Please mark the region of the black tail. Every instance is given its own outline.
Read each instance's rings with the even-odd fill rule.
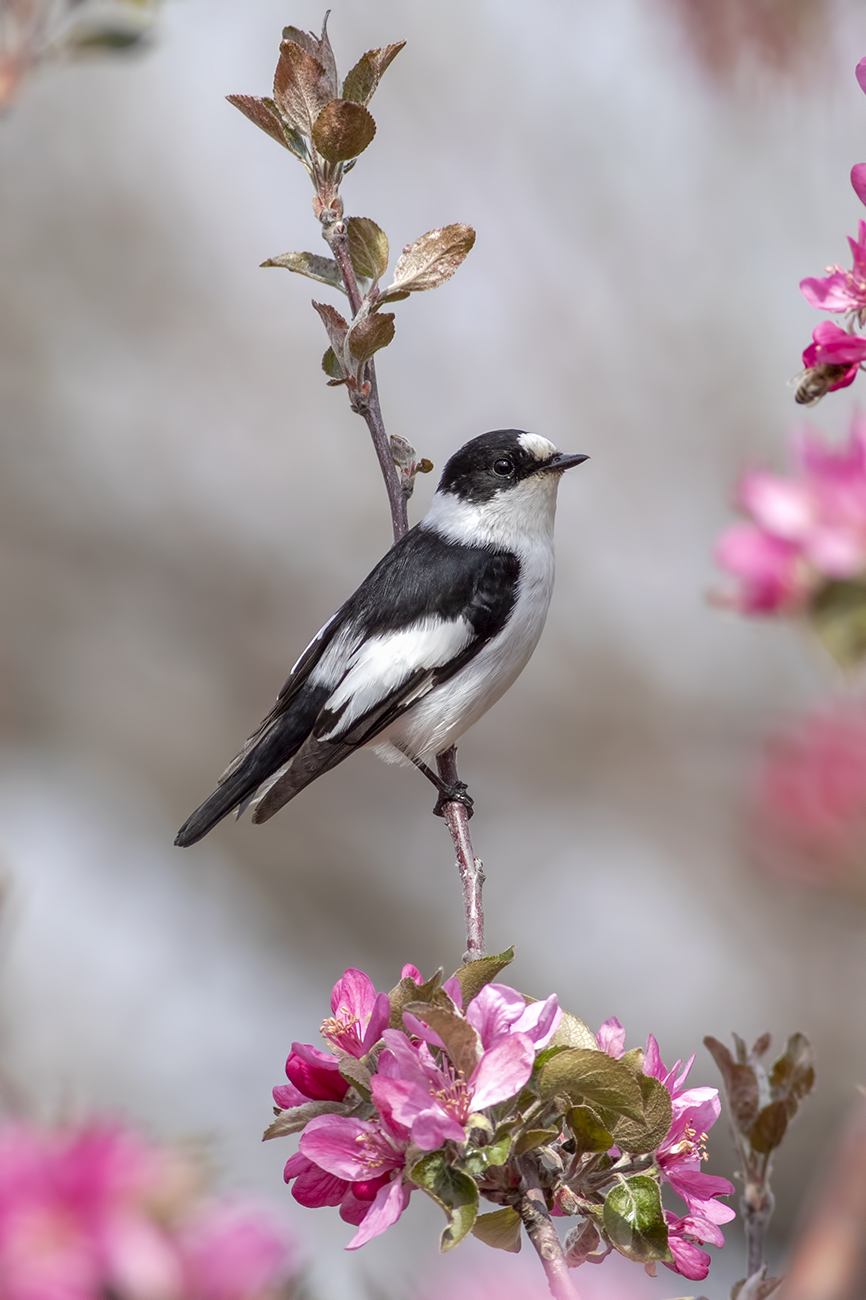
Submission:
[[[315,720],[329,692],[327,687],[305,686],[294,701],[290,710],[275,719],[239,765],[191,815],[180,829],[174,842],[177,846],[188,847],[200,840],[221,820],[256,792],[261,785],[295,755],[312,730]]]
[[[260,782],[254,779],[251,781],[249,772],[242,767],[214,791],[191,815],[180,829],[173,844],[180,847],[188,847],[199,841],[221,820],[230,813],[247,797],[254,792]]]

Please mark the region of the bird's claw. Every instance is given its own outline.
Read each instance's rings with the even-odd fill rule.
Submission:
[[[466,809],[469,820],[473,816],[474,808],[474,800],[468,793],[467,783],[459,781],[440,790],[439,796],[433,811],[435,816],[445,817],[445,805],[449,803],[461,803]]]

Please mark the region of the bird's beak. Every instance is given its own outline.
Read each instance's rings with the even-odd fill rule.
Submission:
[[[587,454],[573,454],[561,452],[555,452],[547,461],[537,467],[536,473],[544,473],[549,472],[558,473],[581,464],[589,458]]]

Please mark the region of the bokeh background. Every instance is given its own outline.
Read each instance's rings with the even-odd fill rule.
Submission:
[[[323,1295],[404,1294],[421,1272],[448,1290],[479,1244],[437,1262],[438,1211],[418,1198],[398,1227],[354,1257],[336,1215],[300,1211],[280,1181],[289,1143],[258,1143],[291,1040],[315,1041],[332,981],[351,964],[388,989],[405,961],[453,969],[462,954],[460,895],[447,836],[421,777],[362,756],[331,774],[265,827],[227,823],[190,852],[172,849],[174,832],[269,706],[296,654],[389,545],[388,511],[364,425],[318,370],[325,343],[308,282],[258,263],[288,249],[320,250],[305,172],[223,100],[227,92],[268,93],[282,24],[319,28],[322,10],[310,0],[167,0],[150,50],[134,58],[42,67],[0,122],[0,610],[0,868],[8,884],[0,981],[2,1056],[8,1081],[42,1117],[122,1108],[163,1136],[204,1138],[224,1187],[255,1186],[295,1216]],[[818,1052],[819,1088],[779,1156],[772,1255],[784,1258],[805,1199],[865,1075],[866,913],[848,898],[761,875],[749,854],[744,816],[761,737],[830,689],[830,661],[787,625],[750,622],[711,606],[713,539],[730,518],[732,485],[746,460],[782,464],[787,430],[799,420],[789,383],[816,319],[796,285],[844,257],[860,211],[847,172],[866,157],[866,105],[852,72],[866,48],[863,5],[814,0],[439,1],[335,0],[329,29],[343,71],[368,47],[408,39],[373,102],[379,135],[343,187],[349,213],[375,217],[397,248],[431,227],[462,219],[478,228],[477,246],[451,285],[397,306],[397,338],[378,363],[386,422],[439,466],[462,441],[491,427],[528,427],[593,458],[560,489],[557,590],[543,641],[518,685],[461,744],[461,770],[476,797],[475,844],[486,865],[489,945],[518,945],[512,981],[538,997],[551,991],[592,1025],[616,1013],[637,1045],[652,1029],[668,1059],[698,1051],[695,1080],[719,1082],[701,1037],[806,1031]],[[735,1227],[708,1283],[719,1296],[743,1271]],[[831,395],[813,418],[841,438],[857,390]],[[635,1294],[670,1295],[679,1283],[635,1270]],[[711,1143],[713,1172],[731,1172],[722,1124]],[[419,478],[411,518],[421,518],[436,482]],[[579,1282],[594,1296],[604,1269]]]

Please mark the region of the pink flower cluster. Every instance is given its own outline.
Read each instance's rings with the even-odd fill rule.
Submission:
[[[815,884],[855,886],[861,893],[866,882],[866,704],[848,701],[816,709],[798,724],[768,741],[755,793],[755,825],[758,853],[762,863],[775,873]]]
[[[406,966],[394,992],[402,1015],[392,1014],[391,997],[377,992],[363,971],[348,969],[333,988],[330,1017],[321,1026],[329,1051],[294,1042],[285,1068],[290,1083],[273,1089],[279,1115],[265,1136],[300,1132],[299,1151],[286,1162],[285,1177],[299,1203],[312,1207],[333,1206],[357,1229],[347,1248],[355,1250],[396,1222],[420,1184],[444,1205],[453,1179],[474,1180],[478,1192],[511,1215],[519,1237],[518,1203],[522,1177],[519,1153],[530,1129],[545,1138],[547,1202],[554,1214],[577,1215],[594,1224],[600,1195],[648,1169],[644,1147],[637,1160],[628,1148],[580,1152],[572,1135],[568,1086],[580,1090],[580,1078],[599,1077],[591,1058],[602,1051],[619,1062],[625,1055],[625,1032],[615,1018],[604,1023],[596,1039],[574,1016],[565,1021],[565,1042],[554,1042],[564,1016],[554,995],[535,1003],[507,985],[489,982],[465,1002],[460,977],[425,985],[415,966]],[[657,1208],[652,1233],[666,1226],[674,1270],[696,1280],[706,1276],[710,1261],[701,1244],[723,1245],[721,1225],[735,1216],[718,1198],[734,1192],[729,1181],[701,1172],[706,1134],[721,1113],[717,1089],[684,1087],[692,1062],[667,1070],[652,1035],[640,1065],[629,1054],[620,1071],[607,1066],[607,1106],[620,1086],[632,1090],[639,1071],[658,1080],[671,1097],[671,1125],[651,1159],[652,1175],[685,1202],[684,1215]],[[552,1092],[544,1086],[544,1072],[562,1052],[566,1070]],[[589,1256],[598,1262],[623,1244],[605,1234],[606,1251]],[[427,1182],[431,1168],[440,1170],[445,1183]],[[578,1071],[574,1085],[564,1082],[571,1068]]]
[[[548,1044],[562,1016],[555,996],[529,1006],[521,994],[505,985],[487,984],[466,1008],[468,1062],[459,1071],[445,1053],[441,1037],[417,1017],[407,1013],[403,1020],[413,1035],[389,1027],[390,1002],[387,994],[377,994],[368,975],[349,968],[335,986],[331,996],[332,1017],[323,1022],[322,1033],[337,1054],[325,1053],[305,1044],[294,1042],[285,1069],[291,1084],[274,1088],[274,1100],[281,1109],[315,1101],[342,1101],[351,1086],[339,1071],[341,1055],[361,1059],[379,1039],[383,1046],[369,1085],[377,1113],[375,1120],[330,1113],[315,1116],[305,1125],[298,1153],[287,1161],[284,1176],[299,1203],[309,1206],[339,1206],[341,1217],[359,1228],[347,1248],[356,1249],[394,1224],[407,1206],[413,1187],[407,1178],[406,1153],[411,1144],[421,1152],[436,1150],[449,1140],[466,1142],[469,1115],[516,1096],[531,1075],[536,1052]],[[442,986],[457,1013],[464,1011],[460,982],[454,976]],[[415,966],[407,965],[401,974],[420,986],[423,979]],[[438,1061],[429,1047],[441,1049]]]
[[[701,1280],[707,1276],[712,1259],[698,1247],[705,1242],[719,1247],[725,1244],[720,1225],[734,1219],[735,1211],[715,1198],[733,1194],[735,1188],[727,1179],[703,1173],[700,1164],[706,1158],[705,1145],[708,1132],[720,1116],[721,1108],[718,1090],[710,1087],[685,1088],[685,1082],[694,1061],[694,1054],[683,1068],[679,1059],[669,1071],[662,1063],[657,1040],[650,1033],[644,1057],[643,1073],[658,1079],[671,1094],[673,1117],[671,1128],[655,1155],[663,1180],[686,1205],[686,1214],[682,1217],[665,1210],[669,1244],[675,1262],[666,1266],[692,1280]],[[600,1048],[618,1060],[625,1052],[625,1031],[617,1018],[610,1018],[600,1027],[597,1037]]]
[[[76,1128],[42,1128],[17,1122],[0,1127],[0,1294],[4,1300],[100,1300],[109,1293],[121,1300],[255,1300],[274,1295],[274,1287],[286,1277],[291,1258],[287,1237],[267,1217],[247,1204],[200,1200],[194,1193],[196,1174],[177,1154],[150,1144],[117,1124],[95,1123]]]
[[[750,519],[727,528],[718,541],[715,554],[720,565],[736,577],[740,585],[733,602],[745,613],[760,614],[798,611],[828,580],[857,578],[866,572],[866,419],[858,414],[853,418],[848,444],[834,449],[813,433],[803,433],[794,444],[794,470],[788,477],[752,469],[742,477],[738,490],[739,503]]]
[[[818,309],[848,315],[848,328],[844,329],[830,321],[824,321],[813,330],[813,341],[803,353],[804,372],[797,393],[797,401],[810,406],[828,392],[850,385],[866,358],[866,338],[855,332],[855,324],[866,325],[866,222],[860,220],[857,238],[849,238],[853,266],[847,270],[838,265],[827,267],[824,277],[810,277],[801,281],[800,288],[809,303]],[[859,198],[866,204],[866,164],[856,164],[851,173],[852,185]],[[857,65],[856,76],[861,87],[866,93],[866,58]]]

